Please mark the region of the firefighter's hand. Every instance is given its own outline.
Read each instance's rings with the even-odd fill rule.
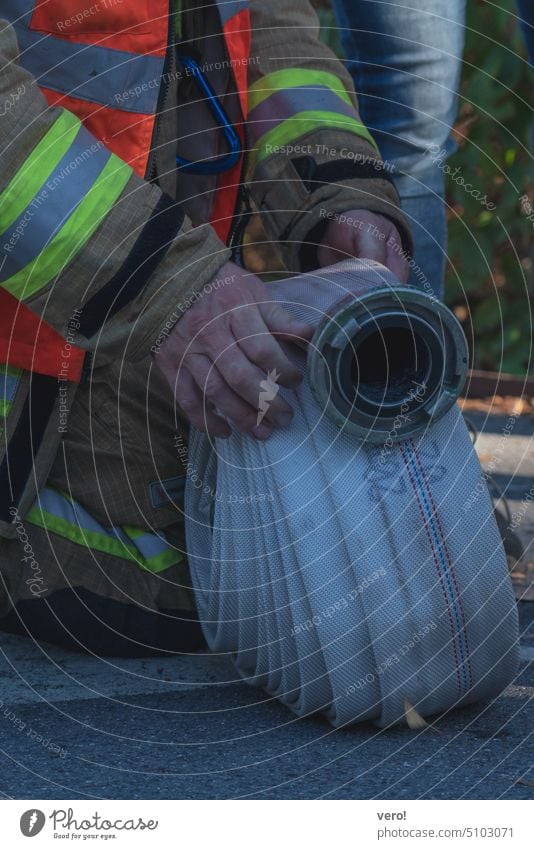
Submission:
[[[219,271],[216,277],[175,325],[155,358],[170,384],[179,407],[191,423],[214,436],[225,438],[232,432],[227,419],[240,431],[259,439],[266,439],[276,427],[283,427],[291,421],[292,409],[278,394],[277,384],[294,389],[302,378],[300,372],[289,360],[279,344],[279,339],[302,344],[312,338],[312,328],[292,318],[281,306],[270,300],[265,286],[259,278],[228,261]],[[261,383],[266,381],[268,372],[271,378],[268,403],[260,403]]]
[[[317,258],[320,266],[323,267],[340,261],[349,257],[356,257],[376,260],[390,269],[403,284],[407,281],[409,272],[408,263],[403,252],[401,238],[394,224],[383,216],[364,210],[351,210],[344,213],[332,214],[325,228],[321,245],[317,248]]]

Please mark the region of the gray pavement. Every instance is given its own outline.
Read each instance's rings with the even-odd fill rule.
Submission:
[[[436,729],[415,732],[403,727],[384,732],[369,725],[334,731],[319,718],[299,720],[265,695],[236,680],[232,666],[225,658],[195,656],[167,659],[119,660],[82,657],[24,639],[0,633],[0,797],[37,799],[106,798],[117,799],[266,798],[527,799],[534,797],[534,787],[520,781],[534,781],[534,602],[521,602],[522,664],[516,680],[498,699],[441,717]],[[532,449],[532,419],[520,423],[506,440],[506,452],[498,449],[507,417],[472,415],[484,432],[477,445],[485,466],[489,463],[517,510],[526,505],[519,529],[525,546],[531,545],[534,537],[534,506],[524,499],[534,481],[534,453]]]

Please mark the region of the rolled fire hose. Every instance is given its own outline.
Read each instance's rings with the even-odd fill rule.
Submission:
[[[227,440],[214,440],[195,430],[191,435],[185,506],[188,554],[199,615],[208,645],[214,651],[230,654],[241,677],[281,701],[299,716],[322,712],[335,727],[369,719],[383,727],[402,720],[409,704],[423,717],[498,694],[512,679],[518,664],[518,625],[507,565],[483,474],[456,401],[467,374],[467,345],[455,316],[430,294],[401,284],[387,269],[372,261],[350,260],[319,271],[270,284],[268,295],[316,328],[308,354],[295,350],[290,354],[307,376],[296,392],[279,388],[272,372],[262,384],[260,413],[279,390],[296,412],[292,423],[261,443],[236,432]]]

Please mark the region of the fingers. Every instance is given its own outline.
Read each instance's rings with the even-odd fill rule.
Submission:
[[[358,232],[356,241],[357,243],[357,255],[363,258],[373,260],[379,262],[384,265],[386,264],[387,253],[386,238],[378,238],[370,232],[362,231],[364,232]]]
[[[288,426],[293,416],[291,407],[279,392],[279,386],[296,387],[302,378],[298,369],[291,361],[273,334],[304,346],[313,334],[313,328],[294,319],[277,304],[267,302],[263,283],[252,275],[245,276],[236,266],[232,288],[215,290],[206,299],[191,307],[177,324],[166,342],[160,365],[165,371],[169,382],[173,381],[177,403],[195,427],[222,437],[229,435],[228,420],[242,432],[266,439],[276,427]]]
[[[260,393],[262,389],[261,384],[266,378],[266,373],[248,360],[238,346],[234,345],[218,358],[216,364],[218,370],[228,385],[239,397],[247,402],[256,416],[259,408]],[[275,377],[274,382],[276,386],[273,390],[266,415],[266,419],[275,425],[281,427],[287,426],[291,421],[293,414],[291,407],[281,396],[278,391],[279,378]],[[269,369],[268,363],[264,368]]]
[[[402,283],[406,283],[409,276],[409,266],[402,249],[401,245],[395,237],[391,236],[388,240],[387,245],[387,256],[384,264],[395,274]]]
[[[283,386],[294,387],[302,380],[302,376],[296,366],[290,361],[273,335],[264,320],[261,308],[236,310],[231,316],[231,326],[240,348],[249,360],[257,365],[264,371],[272,372],[274,370],[278,375],[278,380]],[[285,327],[292,326],[287,322],[283,320],[279,323]],[[269,306],[262,303],[262,307]]]
[[[196,384],[192,376],[183,366],[178,373],[174,387],[176,403],[183,412],[190,423],[202,431],[209,433],[212,437],[227,438],[231,435],[231,428],[225,420],[215,414],[204,398],[203,394]]]
[[[215,364],[205,355],[195,354],[188,358],[188,366],[198,389],[217,409],[232,421],[240,432],[252,435],[260,439],[266,439],[273,432],[273,424],[288,424],[292,416],[291,408],[283,402],[286,412],[282,421],[280,403],[271,405],[264,418],[258,426],[258,407],[260,387],[260,382],[264,377],[259,370],[254,369],[256,376],[255,391],[253,403],[247,403],[234,389],[227,381],[219,369],[221,358]],[[235,344],[231,350],[237,350]]]
[[[318,247],[317,256],[320,266],[337,262],[346,257],[353,256],[377,261],[389,268],[401,282],[405,283],[409,275],[409,266],[403,250],[400,235],[393,223],[384,216],[364,210],[351,210],[347,215],[347,221],[330,221],[325,231],[322,245]]]

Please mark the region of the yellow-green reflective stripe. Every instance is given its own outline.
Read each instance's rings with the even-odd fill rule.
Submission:
[[[376,150],[376,145],[370,133],[362,123],[354,119],[334,113],[314,111],[301,112],[284,121],[260,138],[256,151],[252,151],[251,160],[251,167],[253,167],[264,159],[271,155],[274,151],[266,148],[276,148],[293,143],[298,139],[312,132],[327,128],[353,133],[369,141]]]
[[[155,573],[161,572],[180,562],[184,559],[183,555],[179,552],[171,548],[154,557],[146,558],[138,563],[146,570]]]
[[[158,573],[167,569],[183,560],[183,554],[173,549],[168,549],[155,557],[148,560],[142,558],[133,544],[124,543],[110,536],[75,525],[61,517],[56,516],[45,511],[36,506],[29,511],[26,517],[27,522],[59,535],[78,545],[132,562],[144,569],[154,573]]]
[[[138,552],[142,559],[144,568],[155,573],[162,571],[180,562],[184,559],[184,555],[179,551],[169,545],[166,540],[158,535],[134,526],[124,525],[120,528],[134,543]],[[158,553],[152,554],[147,554],[147,548],[159,549]]]
[[[0,364],[0,417],[4,417],[8,415],[11,409],[20,381],[22,373],[22,369],[4,364]]]
[[[119,557],[126,560],[138,563],[137,551],[134,546],[121,542],[113,537],[80,527],[62,518],[49,513],[36,506],[31,508],[26,517],[27,521],[46,530],[51,531],[81,546],[104,553]]]
[[[182,553],[170,547],[154,557],[144,558],[134,544],[123,542],[110,534],[103,533],[85,528],[81,525],[73,523],[62,517],[53,514],[37,506],[33,506],[26,516],[27,522],[48,531],[55,533],[72,542],[83,547],[123,559],[153,573],[159,573],[184,560]],[[132,538],[147,535],[144,530],[126,526],[122,530]],[[70,503],[76,504],[71,499],[65,496]]]
[[[266,99],[275,91],[288,87],[309,86],[326,86],[333,90],[348,105],[354,105],[341,80],[333,74],[324,71],[295,68],[290,68],[273,72],[261,78],[249,87],[248,98],[248,108],[252,109]]]
[[[2,378],[2,376],[6,375],[10,377],[18,378],[21,376],[23,369],[13,366],[5,364],[0,364],[0,381]]]
[[[132,168],[116,156],[112,155],[89,191],[67,220],[65,224],[38,257],[2,284],[5,288],[18,299],[29,298],[57,276],[79,250],[83,247],[100,224],[122,192],[132,173]]]
[[[0,195],[0,232],[7,230],[25,210],[46,181],[47,177],[51,173],[70,147],[79,129],[81,122],[70,112],[64,110],[54,123],[36,146],[6,188]]]

